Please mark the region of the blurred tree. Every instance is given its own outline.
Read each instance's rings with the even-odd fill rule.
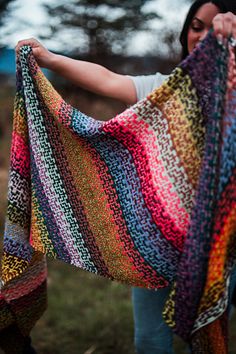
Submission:
[[[66,3],[64,1],[60,4],[44,4],[49,15],[50,20],[51,32],[50,37],[57,35],[61,38],[65,37],[65,30],[68,33],[75,30],[77,34],[76,39],[79,43],[78,37],[81,39],[80,48],[80,52],[88,53],[92,56],[101,56],[113,54],[122,54],[129,45],[129,41],[133,33],[139,31],[144,31],[148,29],[148,22],[159,17],[156,13],[149,11],[144,6],[152,0],[107,0],[103,1],[91,0],[73,0]],[[64,32],[64,36],[60,35]]]
[[[3,17],[6,15],[8,4],[14,0],[0,0],[0,26],[4,25],[3,24]]]
[[[152,44],[148,53],[158,56],[177,64],[181,57],[181,50],[182,50],[179,39],[180,33],[188,11],[190,7],[195,0],[176,0],[173,4],[170,14],[176,14],[175,13],[179,10],[182,11],[183,7],[186,11],[186,15],[183,15],[182,20],[179,16],[176,20],[169,21],[168,27],[165,22],[162,22],[162,26],[159,27],[156,34],[153,38]],[[174,16],[172,15],[172,20]]]

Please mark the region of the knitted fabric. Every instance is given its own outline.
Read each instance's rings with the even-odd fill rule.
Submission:
[[[53,88],[39,68],[29,47],[23,47],[17,63],[17,90],[15,103],[7,213],[2,264],[2,279],[0,328],[4,330],[15,328],[25,337],[46,307],[46,271],[44,254],[59,259],[88,271],[131,285],[158,289],[174,282],[173,290],[165,310],[165,318],[178,334],[191,343],[193,352],[221,354],[227,351],[225,331],[216,331],[225,315],[230,272],[235,262],[236,164],[236,96],[234,75],[235,59],[232,47],[225,48],[218,43],[211,32],[203,43],[183,62],[177,67],[160,88],[152,92],[149,96],[107,122],[94,120],[67,104]],[[197,335],[206,328],[208,336]]]

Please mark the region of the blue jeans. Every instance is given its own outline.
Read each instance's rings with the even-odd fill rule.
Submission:
[[[132,295],[134,316],[135,334],[135,346],[137,354],[173,354],[173,336],[171,328],[166,324],[162,317],[163,308],[170,291],[170,287],[169,287],[157,290],[150,290],[142,288],[132,288]]]
[[[170,287],[157,290],[150,290],[142,288],[132,288],[132,296],[134,316],[135,334],[135,345],[137,354],[174,354],[173,345],[173,334],[171,329],[165,322],[162,317],[163,307],[170,291]],[[231,277],[229,295],[230,300],[232,299],[233,291],[236,286],[236,266],[235,266]]]

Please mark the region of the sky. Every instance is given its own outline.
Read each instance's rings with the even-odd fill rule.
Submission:
[[[0,31],[1,42],[10,47],[14,48],[18,41],[22,39],[34,37],[37,38],[39,34],[47,34],[47,24],[48,18],[46,13],[42,6],[43,0],[18,0],[10,4],[11,15],[6,18],[4,26]],[[160,29],[160,33],[167,29],[171,29],[179,33],[190,3],[186,4],[184,0],[154,0],[148,4],[148,8],[163,16],[162,21],[153,21],[152,27]],[[152,42],[151,32],[148,33],[144,32],[134,37],[134,38],[127,54],[134,55],[140,55],[145,54],[147,50],[151,51],[150,44]],[[52,39],[42,41],[43,44],[52,50],[59,51],[64,51],[65,49],[64,45],[59,42]],[[69,33],[63,36],[66,43],[72,41],[71,36]],[[166,52],[163,44],[160,48],[160,51]],[[46,0],[47,3],[51,2],[52,3],[57,1],[55,0]],[[80,38],[81,44],[82,46],[82,38]],[[10,31],[12,34],[6,34]]]

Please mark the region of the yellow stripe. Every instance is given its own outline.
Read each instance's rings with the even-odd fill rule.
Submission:
[[[157,106],[163,113],[165,117],[168,121],[169,131],[175,150],[188,176],[190,182],[195,188],[198,181],[200,165],[201,163],[201,149],[199,152],[199,144],[193,134],[193,130],[200,142],[204,137],[205,130],[200,124],[196,125],[193,121],[197,116],[201,118],[201,114],[200,109],[197,104],[191,107],[192,122],[189,116],[190,109],[186,105],[186,95],[194,96],[192,102],[199,102],[195,92],[191,86],[191,78],[187,75],[183,75],[181,70],[179,69],[175,71],[178,73],[178,77],[186,91],[178,90],[175,89],[176,82],[171,82],[171,79],[165,83],[151,94],[149,98],[153,104]]]
[[[97,244],[99,248],[105,263],[111,275],[118,280],[125,281],[128,279],[132,283],[138,286],[144,286],[145,282],[141,278],[137,270],[135,270],[129,258],[125,253],[124,248],[119,239],[118,230],[113,218],[112,213],[109,207],[107,198],[105,193],[95,164],[91,156],[89,151],[83,142],[80,138],[72,139],[71,133],[62,126],[59,126],[61,137],[66,154],[70,167],[69,167],[73,177],[78,192],[82,200],[85,213],[92,232],[96,239]]]
[[[38,207],[39,205],[35,195],[33,193],[32,195],[32,203],[31,224],[31,244],[34,249],[43,253],[45,253],[49,256],[56,258],[56,255],[52,242],[48,237],[48,233],[44,220],[42,213],[39,209]]]

